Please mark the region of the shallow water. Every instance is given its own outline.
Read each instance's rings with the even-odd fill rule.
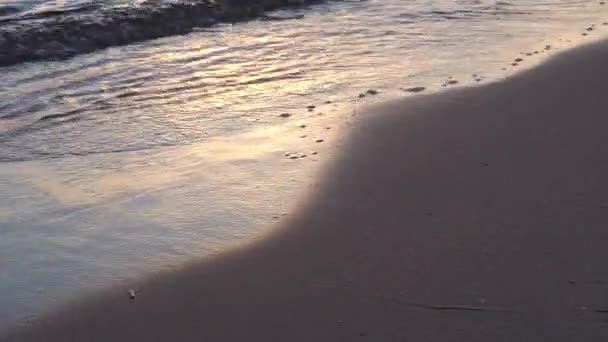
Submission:
[[[289,212],[305,189],[314,190],[312,176],[320,163],[329,159],[349,118],[368,103],[382,99],[412,95],[400,89],[423,85],[427,92],[440,91],[449,79],[467,85],[497,80],[540,61],[557,50],[605,35],[608,7],[592,1],[428,1],[372,0],[327,3],[305,8],[277,12],[272,15],[301,19],[220,25],[187,34],[111,48],[65,60],[19,64],[0,69],[0,188],[5,196],[0,197],[0,324],[34,314],[49,304],[88,290],[173,265],[192,257],[209,254],[230,243],[252,237]],[[358,97],[369,89],[377,89],[381,94]],[[306,154],[305,158],[291,159],[287,152]],[[519,56],[525,60],[515,67],[510,64]],[[310,103],[318,106],[312,112],[305,109]],[[585,27],[596,24],[590,32]]]

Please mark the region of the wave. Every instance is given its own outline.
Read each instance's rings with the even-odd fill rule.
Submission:
[[[220,22],[235,22],[253,19],[274,20],[284,20],[289,18],[267,16],[266,12],[283,8],[303,6],[323,2],[322,0],[197,0],[196,1],[158,4],[151,1],[138,6],[105,8],[89,8],[84,13],[82,9],[58,13],[57,11],[37,13],[26,17],[11,18],[0,21],[0,66],[7,66],[29,61],[66,59],[80,54],[92,52],[112,46],[124,45],[136,42],[168,36],[191,33],[196,28],[207,27]]]
[[[17,13],[21,10],[17,7],[11,6],[6,5],[8,6],[0,6],[0,16],[5,16]]]

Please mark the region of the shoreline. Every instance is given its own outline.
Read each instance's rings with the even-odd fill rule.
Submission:
[[[50,313],[31,326],[18,330],[10,341],[116,340],[133,341],[239,341],[243,340],[336,341],[366,340],[385,341],[431,341],[603,340],[608,338],[605,311],[608,305],[604,286],[608,273],[603,263],[608,253],[603,245],[608,233],[605,229],[608,151],[605,135],[608,120],[602,112],[608,105],[601,71],[608,69],[608,43],[604,42],[569,50],[536,67],[498,82],[409,98],[374,107],[350,134],[350,140],[299,209],[266,238],[206,260],[193,262],[177,271],[164,272],[138,282],[135,301],[128,298],[127,288],[113,288]]]

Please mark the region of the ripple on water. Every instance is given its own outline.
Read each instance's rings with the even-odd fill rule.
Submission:
[[[602,16],[599,5],[579,1],[555,2],[546,0],[513,2],[478,1],[437,2],[388,0],[383,2],[339,2],[321,4],[308,9],[284,10],[275,15],[282,18],[297,17],[297,20],[276,20],[224,25],[178,37],[169,37],[128,46],[113,48],[62,62],[44,62],[5,68],[0,76],[1,89],[0,120],[4,120],[1,141],[13,147],[0,151],[0,159],[28,159],[46,155],[81,154],[193,143],[214,136],[251,129],[255,124],[252,117],[270,122],[280,113],[303,107],[312,102],[322,103],[330,97],[338,102],[351,100],[350,94],[365,93],[370,87],[395,90],[424,88],[432,92],[447,74],[468,75],[481,69],[489,70],[487,77],[514,57],[504,55],[513,46],[535,44],[536,49],[548,44],[539,44],[540,37],[555,35],[556,25],[585,27]],[[540,17],[544,19],[535,26],[520,25]],[[304,110],[303,115],[317,115]],[[411,24],[401,25],[406,18]]]

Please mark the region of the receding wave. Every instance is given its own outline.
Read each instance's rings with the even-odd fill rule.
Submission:
[[[137,6],[106,8],[88,8],[61,12],[51,11],[23,17],[10,18],[0,22],[0,66],[6,66],[28,61],[65,59],[79,54],[92,52],[103,48],[174,35],[187,34],[200,27],[207,27],[219,22],[234,22],[257,18],[272,20],[281,20],[286,19],[266,16],[265,12],[281,8],[300,6],[321,2],[322,0],[196,0],[196,1],[160,4],[149,2]]]

